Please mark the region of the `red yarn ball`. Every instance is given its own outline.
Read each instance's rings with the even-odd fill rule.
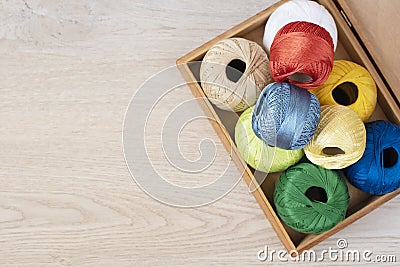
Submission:
[[[275,81],[280,82],[289,82],[305,89],[311,89],[316,88],[324,83],[328,78],[333,68],[334,52],[334,46],[332,38],[329,33],[322,27],[314,23],[298,21],[287,24],[278,31],[270,48],[270,61],[271,73]],[[299,80],[294,77],[298,74],[306,75],[309,80]]]

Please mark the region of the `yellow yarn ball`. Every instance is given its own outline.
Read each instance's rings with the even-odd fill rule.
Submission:
[[[253,168],[259,171],[270,173],[282,171],[295,164],[305,155],[303,149],[293,150],[285,150],[280,148],[268,146],[267,144],[256,136],[252,128],[252,119],[254,107],[251,107],[242,113],[235,127],[235,140],[239,152],[243,159]]]
[[[377,100],[377,91],[375,83],[369,72],[363,67],[353,62],[342,60],[335,60],[332,71],[327,81],[319,87],[310,91],[318,97],[321,105],[343,105],[349,107],[357,113],[363,121],[367,121],[374,111]]]
[[[211,102],[219,108],[236,112],[245,110],[250,106],[254,105],[261,91],[266,85],[272,81],[270,73],[270,64],[266,52],[257,43],[241,38],[229,38],[221,41],[217,43],[207,52],[202,61],[200,69],[200,79],[203,91]]]
[[[311,162],[327,169],[340,169],[348,167],[358,161],[363,155],[366,145],[366,130],[364,125],[359,116],[351,109],[347,107],[339,105],[327,105],[321,107],[321,115],[318,127],[311,141],[305,146],[304,150],[307,157]]]

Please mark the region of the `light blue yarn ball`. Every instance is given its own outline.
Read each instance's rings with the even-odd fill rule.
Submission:
[[[400,162],[399,158],[400,154],[400,127],[387,121],[374,121],[376,122],[366,123],[366,149],[361,159],[346,169],[346,174],[349,181],[353,185],[363,191],[375,195],[381,195],[392,192],[400,188]]]
[[[276,82],[266,86],[260,95],[255,106],[252,122],[252,126],[255,133],[259,138],[269,145],[288,150],[295,150],[303,148],[311,139],[317,129],[320,116],[320,104],[316,96],[301,88],[289,83],[283,82]]]

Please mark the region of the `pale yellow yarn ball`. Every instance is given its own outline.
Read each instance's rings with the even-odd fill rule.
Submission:
[[[200,78],[202,87],[204,92],[211,102],[221,109],[230,110],[236,112],[245,110],[250,106],[254,105],[261,91],[268,83],[272,82],[270,71],[270,64],[266,52],[257,43],[241,38],[229,38],[221,41],[215,44],[206,54],[203,59],[200,70]]]
[[[326,105],[321,107],[321,115],[318,127],[312,139],[304,148],[305,153],[308,159],[313,163],[327,169],[340,169],[348,167],[358,161],[362,156],[365,150],[366,144],[366,129],[360,117],[351,109],[347,107],[339,105]]]

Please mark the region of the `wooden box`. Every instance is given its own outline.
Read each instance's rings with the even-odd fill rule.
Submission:
[[[195,97],[199,99],[200,104],[220,138],[228,152],[242,173],[244,179],[249,186],[252,181],[256,182],[253,175],[253,171],[243,160],[237,150],[233,140],[234,134],[234,129],[237,119],[237,115],[217,108],[210,103],[202,90],[199,80],[199,63],[210,48],[220,40],[232,37],[242,37],[256,42],[261,45],[265,24],[268,18],[275,9],[287,0],[283,0],[264,10],[177,60],[177,64],[188,85],[192,91]],[[399,101],[396,97],[398,91],[392,91],[362,40],[362,32],[357,33],[355,29],[357,20],[353,17],[348,17],[345,13],[351,13],[347,4],[344,0],[317,0],[320,4],[324,5],[334,18],[337,24],[339,39],[338,45],[335,55],[335,59],[347,59],[357,63],[367,68],[373,77],[378,87],[378,105],[370,121],[381,119],[388,120],[399,125],[400,121]],[[284,224],[277,215],[274,208],[273,195],[275,183],[281,173],[271,173],[264,182],[252,193],[287,250],[296,250],[300,253],[305,250],[309,249],[353,222],[359,219],[400,193],[400,190],[381,196],[373,196],[362,192],[349,184],[350,202],[346,218],[330,230],[319,235],[298,233]]]

